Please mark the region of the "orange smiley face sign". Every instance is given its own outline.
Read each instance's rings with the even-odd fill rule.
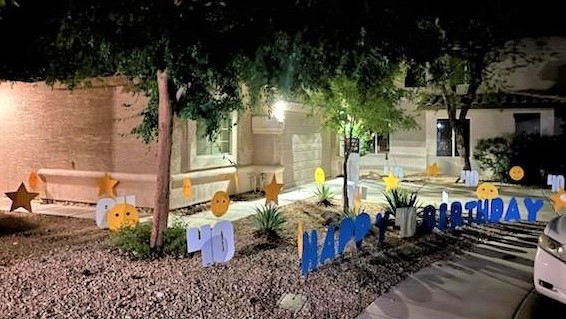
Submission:
[[[229,206],[230,200],[229,196],[226,192],[222,191],[217,191],[213,196],[211,202],[211,210],[213,214],[217,217],[221,217],[226,214],[227,211]]]
[[[110,230],[117,230],[122,227],[134,227],[138,223],[139,217],[139,213],[137,209],[133,206],[128,204],[121,203],[116,205],[109,210],[107,214],[107,225]]]
[[[183,196],[188,199],[192,197],[192,183],[190,179],[189,178],[185,178],[184,180],[183,178]]]

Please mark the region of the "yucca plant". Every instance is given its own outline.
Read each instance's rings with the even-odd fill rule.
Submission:
[[[358,216],[360,212],[361,211],[354,209],[356,208],[349,208],[347,209],[342,211],[340,215],[341,215],[342,218],[347,218],[349,217],[354,218]]]
[[[267,206],[255,207],[256,214],[252,218],[254,223],[255,231],[256,235],[260,236],[265,235],[270,238],[279,238],[279,232],[286,221],[286,219],[280,211],[278,206],[272,205],[265,205]]]
[[[417,192],[412,192],[406,189],[397,188],[384,192],[384,195],[387,201],[386,210],[395,215],[398,208],[417,207],[421,205],[418,201],[418,197]]]
[[[318,203],[323,205],[326,207],[335,205],[331,202],[334,200],[334,195],[331,191],[329,187],[323,184],[318,186],[314,194],[317,199]]]

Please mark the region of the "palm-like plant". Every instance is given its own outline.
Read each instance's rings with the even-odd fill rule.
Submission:
[[[272,205],[265,205],[267,206],[255,207],[256,214],[252,218],[254,223],[255,229],[255,233],[258,235],[266,235],[270,238],[279,238],[279,232],[286,221],[286,219],[280,211],[278,206]]]
[[[406,189],[398,188],[383,192],[387,202],[386,210],[395,215],[398,208],[417,207],[421,206],[418,201],[418,197],[417,192],[412,192]]]
[[[334,195],[328,186],[327,186],[323,184],[318,186],[314,194],[317,199],[318,203],[323,205],[326,207],[335,205],[331,202],[334,200]]]

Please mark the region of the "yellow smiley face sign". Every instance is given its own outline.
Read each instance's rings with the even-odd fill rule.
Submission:
[[[325,174],[323,168],[319,167],[316,167],[314,175],[315,183],[319,184],[323,184],[325,181]]]
[[[516,181],[520,181],[524,176],[524,170],[519,166],[513,166],[509,171],[509,175],[512,180]]]
[[[483,183],[477,186],[476,193],[479,199],[483,200],[496,198],[498,195],[498,191],[497,187],[493,184],[491,183]]]
[[[229,195],[226,192],[222,191],[217,191],[213,196],[211,202],[211,210],[215,217],[221,217],[226,214],[230,201]]]
[[[117,230],[122,227],[134,227],[138,223],[139,217],[139,213],[137,209],[133,206],[125,203],[120,203],[108,210],[106,223],[110,230]]]

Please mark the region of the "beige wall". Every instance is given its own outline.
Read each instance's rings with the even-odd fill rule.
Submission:
[[[53,89],[42,83],[11,83],[5,82],[0,84],[0,142],[1,146],[0,161],[0,193],[17,189],[20,182],[25,181],[30,171],[41,169],[58,169],[62,170],[143,174],[152,174],[155,170],[155,149],[153,145],[148,146],[128,133],[141,119],[138,115],[145,101],[143,97],[136,97],[123,93],[123,86],[104,86],[99,82],[93,82],[93,88],[86,90],[78,89],[72,92],[64,89]],[[134,191],[128,187],[126,182],[116,188],[120,195]],[[95,179],[89,179],[94,185],[92,189],[96,192]],[[49,188],[43,190],[42,196],[49,195],[45,193]],[[96,193],[87,197],[98,198]],[[131,104],[126,109],[122,104]],[[64,183],[65,177],[58,181]]]
[[[92,88],[72,91],[51,88],[42,83],[1,83],[0,88],[0,138],[2,152],[0,156],[0,192],[14,191],[32,170],[38,170],[45,181],[40,190],[41,198],[93,203],[99,199],[96,181],[108,171],[119,183],[116,190],[118,196],[135,194],[138,207],[153,207],[155,186],[156,142],[146,145],[129,132],[141,122],[140,112],[147,102],[144,97],[134,96],[125,91],[119,79],[94,80]],[[215,191],[223,190],[233,193],[245,192],[255,188],[262,189],[261,181],[250,177],[263,173],[265,183],[274,175],[288,187],[313,181],[314,168],[322,165],[328,177],[337,176],[338,162],[335,135],[323,130],[316,118],[308,117],[304,109],[297,105],[290,105],[286,112],[285,130],[275,134],[253,134],[251,113],[233,114],[233,120],[238,122],[232,132],[232,152],[228,157],[237,167],[221,156],[196,156],[196,122],[175,118],[171,162],[172,187],[170,204],[172,209],[210,200]],[[189,177],[193,185],[193,198],[187,199],[182,196],[182,179]]]
[[[554,134],[554,110],[536,108],[530,109],[522,108],[518,109],[514,108],[507,108],[505,109],[473,109],[469,111],[467,116],[470,120],[470,144],[472,164],[472,169],[478,169],[477,164],[473,159],[473,151],[479,139],[495,137],[507,134],[515,133],[515,123],[513,114],[520,113],[540,113],[541,119],[541,135],[550,135]],[[446,110],[439,110],[437,111],[426,111],[426,141],[427,159],[428,163],[437,162],[441,167],[443,173],[458,174],[461,168],[461,162],[459,157],[440,157],[436,156],[436,127],[437,119],[448,119]]]
[[[281,163],[285,168],[283,176],[286,185],[290,187],[314,181],[314,170],[320,166],[324,169],[328,179],[337,174],[333,169],[333,162],[336,154],[335,143],[332,138],[333,134],[322,128],[319,119],[308,115],[300,106],[295,105],[285,112],[285,129],[279,140],[275,145],[280,153]]]

